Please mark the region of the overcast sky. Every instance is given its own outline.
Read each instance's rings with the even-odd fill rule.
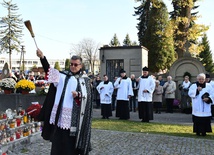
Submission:
[[[138,22],[136,19],[137,17],[133,16],[134,12],[134,7],[139,6],[140,3],[137,3],[133,0],[59,0],[13,0],[12,2],[17,4],[19,8],[18,12],[24,20],[30,20],[34,31],[36,41],[39,47],[49,59],[65,59],[70,57],[69,53],[71,50],[72,44],[76,44],[84,38],[91,38],[98,44],[109,44],[110,41],[115,33],[116,33],[121,44],[127,33],[128,33],[132,41],[138,41],[137,36],[137,31],[136,26]],[[209,32],[207,32],[212,52],[214,52],[214,21],[212,16],[214,13],[213,8],[214,4],[214,0],[200,0],[198,11],[201,16],[197,23],[202,23],[210,26]],[[26,53],[26,58],[36,58],[36,48],[33,40],[28,30],[24,27],[23,45],[25,45]],[[7,16],[7,10],[1,6],[0,7],[1,16]],[[164,0],[170,12],[171,9],[172,11],[171,0]],[[21,56],[15,52],[12,58],[18,58]],[[3,54],[0,57],[8,57],[7,55]]]

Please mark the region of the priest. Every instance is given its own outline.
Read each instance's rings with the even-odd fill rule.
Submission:
[[[102,119],[109,119],[110,116],[112,116],[112,111],[111,107],[112,95],[114,88],[112,82],[111,83],[108,79],[108,76],[107,75],[103,75],[103,79],[105,80],[100,83],[99,84],[96,88],[98,92],[100,95],[101,111]]]
[[[191,85],[189,89],[188,94],[191,97],[192,101],[192,112],[193,128],[193,132],[196,133],[197,136],[206,136],[207,131],[208,132],[212,132],[211,121],[211,103],[213,103],[214,102],[213,89],[211,84],[205,82],[205,77],[206,77],[204,73],[200,73],[197,77],[197,82]]]
[[[44,122],[44,126],[42,132],[42,136],[45,140],[49,140],[52,142],[51,151],[51,155],[55,155],[64,154],[68,155],[72,154],[76,155],[79,154],[84,155],[89,154],[90,148],[91,125],[92,111],[91,88],[90,79],[82,74],[82,58],[78,56],[72,56],[70,62],[70,71],[59,71],[51,67],[46,58],[43,54],[41,50],[37,49],[37,56],[39,57],[43,67],[46,74],[47,81],[51,84],[50,88],[45,100],[39,116],[39,120]]]

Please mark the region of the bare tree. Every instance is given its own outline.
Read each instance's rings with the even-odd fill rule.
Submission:
[[[84,52],[81,45],[79,43],[77,44],[73,44],[71,45],[70,56],[75,55],[77,55],[81,57],[83,56],[83,52]]]
[[[94,73],[94,70],[95,64],[99,59],[99,52],[98,52],[100,45],[96,43],[93,39],[89,38],[85,38],[77,44],[72,47],[72,51],[76,54],[82,57],[84,61],[85,62],[89,64],[90,68],[92,73]]]

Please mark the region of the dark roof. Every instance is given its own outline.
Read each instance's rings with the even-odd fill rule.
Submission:
[[[148,49],[146,47],[142,46],[112,46],[105,45],[99,49],[102,50],[106,50],[110,49],[108,50],[115,49],[134,49],[139,48],[140,49],[144,49],[148,51]]]

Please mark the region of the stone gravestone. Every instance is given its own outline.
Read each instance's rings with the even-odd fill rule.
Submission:
[[[200,61],[195,58],[191,57],[190,53],[187,51],[182,58],[180,58],[174,62],[170,69],[169,74],[173,79],[176,83],[177,88],[176,93],[176,98],[180,100],[181,97],[180,92],[177,86],[183,82],[183,76],[185,72],[187,72],[191,74],[191,78],[190,81],[191,83],[196,82],[197,79],[196,78],[198,74],[202,73],[206,73],[206,71],[204,67]]]
[[[8,64],[9,63],[5,63],[5,64],[2,71],[1,78],[2,79],[7,78],[9,76],[10,70]]]

